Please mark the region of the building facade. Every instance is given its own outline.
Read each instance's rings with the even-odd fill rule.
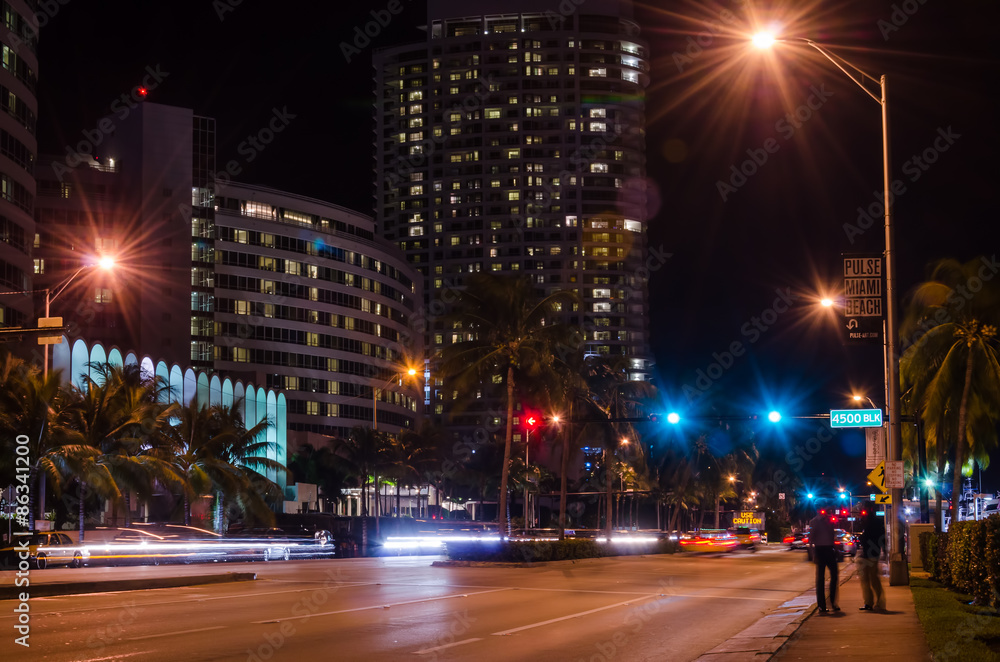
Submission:
[[[72,337],[157,355],[168,363],[187,365],[205,374],[218,373],[285,394],[289,434],[294,442],[308,433],[342,437],[358,425],[394,431],[413,427],[420,398],[420,380],[394,378],[413,357],[423,357],[422,336],[407,333],[409,319],[422,298],[419,278],[394,245],[375,236],[373,219],[336,205],[270,189],[233,183],[215,169],[215,121],[184,109],[142,101],[122,117],[107,118],[108,135],[97,155],[42,157],[38,171],[40,196],[35,215],[40,232],[34,258],[44,264],[43,287],[53,286],[102,256],[113,256],[117,265],[109,272],[86,268],[53,303],[51,315],[63,317]]]
[[[562,288],[576,291],[581,303],[565,319],[584,333],[587,353],[624,359],[630,380],[648,380],[652,364],[647,322],[644,91],[648,83],[647,47],[627,1],[592,0],[582,3],[494,0],[471,5],[453,0],[429,0],[426,41],[378,51],[374,58],[376,89],[376,216],[379,232],[402,249],[423,280],[426,311],[440,310],[471,273],[526,274],[542,295]],[[428,319],[427,347],[431,353],[463,338],[438,317]],[[431,405],[436,414],[447,414],[448,396],[435,389]],[[489,423],[481,417],[465,424]]]
[[[0,297],[0,327],[19,327],[30,323],[33,312],[33,297],[26,292],[32,289],[33,264],[31,254],[35,231],[33,208],[36,189],[34,177],[34,168],[37,151],[36,128],[37,107],[36,90],[38,61],[37,56],[37,25],[34,21],[33,3],[22,0],[4,0],[0,5],[3,24],[0,30],[0,47],[2,51],[2,65],[0,69],[0,124],[0,292],[21,292],[25,294],[10,294]]]
[[[259,187],[230,183],[216,187],[214,202],[215,211],[213,293],[211,339],[214,368],[230,374],[249,374],[253,382],[283,391],[287,397],[290,430],[345,437],[355,425],[394,431],[413,427],[420,398],[421,374],[414,379],[404,373],[412,361],[422,363],[422,337],[409,332],[409,321],[422,296],[416,273],[391,244],[375,237],[373,219],[329,203]]]

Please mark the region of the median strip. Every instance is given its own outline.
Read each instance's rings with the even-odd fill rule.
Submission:
[[[31,597],[49,597],[82,594],[158,589],[256,580],[256,573],[227,573],[211,575],[198,575],[179,577],[163,577],[74,582],[58,582],[31,584]],[[16,599],[19,591],[25,590],[14,586],[0,587],[0,600]]]

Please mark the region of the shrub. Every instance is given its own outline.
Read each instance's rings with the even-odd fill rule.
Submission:
[[[937,580],[937,567],[936,558],[938,539],[938,533],[931,531],[920,533],[918,540],[922,562],[925,570],[933,577]]]
[[[990,593],[988,583],[989,572],[986,563],[986,527],[983,521],[954,522],[950,528],[949,559],[951,583],[957,590],[974,596],[977,603],[982,604],[988,602]]]
[[[447,553],[450,559],[465,561],[526,563],[593,558],[616,555],[663,553],[673,553],[676,549],[676,543],[666,540],[661,540],[648,545],[618,546],[609,547],[605,544],[587,539],[567,539],[562,541],[512,541],[499,543],[469,542],[452,542],[447,544]]]
[[[938,534],[937,539],[935,555],[935,578],[947,586],[951,581],[949,558],[950,533],[945,532]]]

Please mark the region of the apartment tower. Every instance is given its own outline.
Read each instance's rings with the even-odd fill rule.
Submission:
[[[584,330],[587,353],[625,359],[630,380],[648,380],[652,363],[648,339],[644,130],[645,89],[649,82],[647,48],[627,0],[561,1],[496,0],[472,3],[449,0],[429,0],[425,40],[376,52],[374,59],[375,83],[376,222],[380,234],[400,247],[423,278],[427,347],[431,353],[462,339],[461,332],[446,327],[441,315],[468,275],[480,272],[528,275],[541,294],[560,289],[576,290],[581,302],[576,310],[566,311],[566,321]],[[488,409],[447,420],[458,427],[497,426],[499,416]],[[447,415],[449,395],[435,388],[428,395],[432,414]]]

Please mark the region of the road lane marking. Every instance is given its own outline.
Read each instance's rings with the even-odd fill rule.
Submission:
[[[506,630],[492,633],[492,635],[502,636],[559,622],[576,618],[619,607],[629,605],[639,600],[660,597],[656,594],[648,594],[638,598],[621,602],[561,617]]]
[[[112,660],[120,660],[127,657],[144,656],[152,655],[155,651],[150,650],[148,651],[138,651],[130,653],[122,653],[100,658],[89,658],[88,662],[100,662]]]
[[[468,639],[439,646],[415,651],[414,654],[421,655],[436,652],[469,643],[480,641],[482,638],[471,638]]]
[[[135,641],[144,640],[163,637],[179,635],[224,629],[228,626],[214,626],[195,629],[188,629],[181,631],[148,635],[136,637],[127,638],[126,641]]]
[[[512,590],[507,587],[469,593],[452,594],[448,595],[417,599],[392,603],[385,603],[362,607],[325,612],[285,618],[263,620],[250,622],[253,624],[270,624],[316,617],[388,608],[448,599],[467,597],[474,595],[478,595]]]
[[[199,597],[192,597],[175,600],[165,600],[149,602],[144,602],[139,606],[143,607],[190,603],[264,596],[324,590],[323,586],[308,588],[261,592],[249,592],[217,596]],[[70,609],[56,609],[50,612],[41,612],[40,615],[87,613],[102,610],[120,609],[122,604],[110,604],[112,605]],[[108,595],[112,593],[101,593],[97,594],[78,594],[59,596],[49,596],[36,598],[32,600],[56,602],[63,599],[69,600],[83,598],[90,598],[96,595]],[[330,591],[342,588],[349,588],[365,586],[378,586],[378,582],[346,582],[342,584],[336,584],[325,589]],[[142,591],[151,591],[185,589],[191,587],[175,587],[171,589],[142,589]],[[124,591],[118,593],[136,593],[136,591]],[[5,617],[0,616],[0,621]]]

